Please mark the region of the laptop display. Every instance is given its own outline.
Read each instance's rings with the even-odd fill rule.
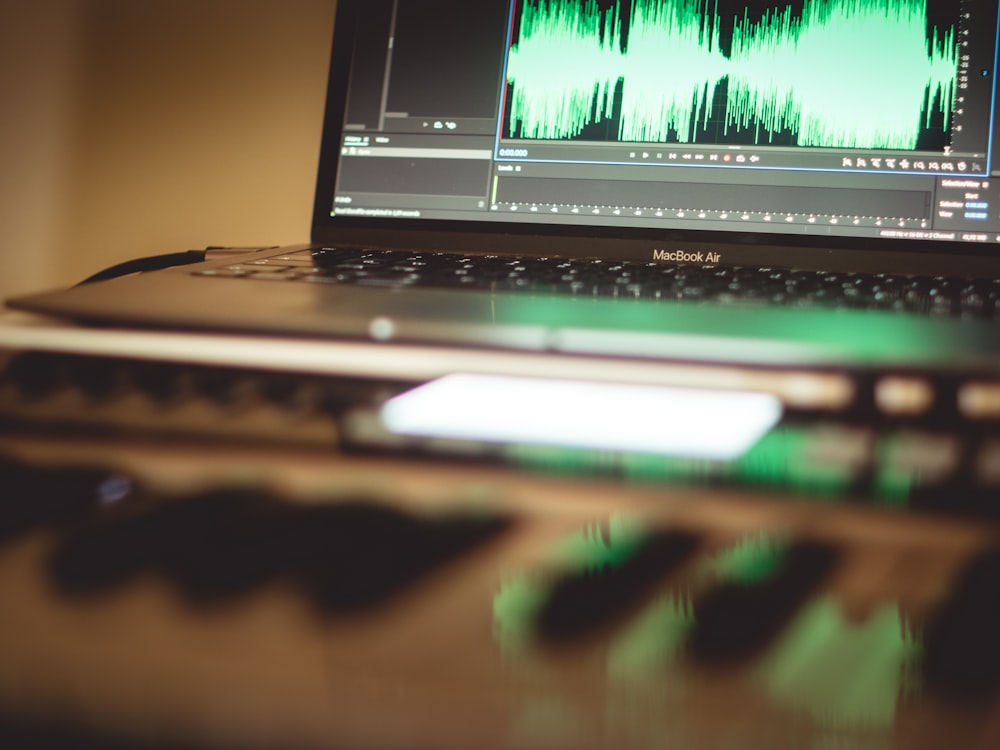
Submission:
[[[332,97],[327,139],[334,139],[336,168],[325,173],[316,218],[326,228],[371,222],[456,222],[476,231],[561,234],[635,241],[603,251],[649,260],[729,264],[752,262],[754,245],[788,247],[785,264],[817,263],[816,250],[908,251],[909,262],[949,272],[919,255],[930,251],[991,258],[1000,252],[1000,185],[995,157],[997,3],[941,0],[807,0],[789,3],[682,0],[489,0],[482,2],[374,0],[341,15],[337,42],[353,39],[353,50],[333,79],[335,89],[346,83],[347,98]],[[906,271],[905,261],[885,258],[882,270]]]

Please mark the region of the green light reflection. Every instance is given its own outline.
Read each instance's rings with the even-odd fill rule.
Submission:
[[[901,705],[918,697],[921,689],[920,664],[922,645],[894,602],[884,601],[861,618],[849,619],[835,595],[821,595],[802,607],[773,645],[738,678],[749,691],[763,689],[776,716],[791,712],[817,727],[837,731],[884,731],[892,728]],[[647,722],[646,711],[621,711],[621,700],[632,700],[638,687],[648,696],[650,709],[682,706],[686,690],[697,682],[698,666],[687,659],[685,645],[697,619],[694,603],[698,594],[720,579],[750,583],[767,578],[780,563],[792,540],[780,534],[756,534],[741,539],[717,553],[705,556],[685,580],[673,583],[600,649],[604,649],[609,717],[631,716],[635,722]],[[548,580],[522,572],[505,579],[493,601],[494,635],[502,653],[534,672],[546,670],[544,658],[533,650],[532,624],[549,591]],[[591,526],[556,543],[555,558],[576,568],[618,564],[628,556],[642,533],[641,524],[622,516],[605,527]]]
[[[616,514],[610,518],[606,528],[596,524],[589,525],[581,531],[566,537],[557,543],[554,550],[556,561],[573,568],[585,570],[599,569],[606,566],[614,567],[633,555],[645,535],[645,531],[641,522],[634,518],[623,514]]]
[[[695,622],[694,612],[690,595],[681,591],[673,595],[661,596],[648,606],[611,645],[608,652],[607,665],[609,679],[620,681],[644,680],[662,675],[662,671],[666,666],[675,665],[683,650],[684,643]]]
[[[984,363],[997,344],[997,332],[987,324],[961,327],[946,319],[925,319],[885,312],[800,308],[790,315],[786,308],[703,306],[664,301],[647,301],[499,293],[492,297],[491,311],[496,324],[559,330],[565,346],[572,351],[630,352],[644,356],[664,356],[801,365],[827,363],[842,366],[847,363],[940,364],[953,354],[968,357],[970,352],[983,352]]]
[[[806,713],[815,721],[825,726],[848,729],[885,728],[892,726],[901,700],[914,697],[920,690],[919,662],[922,651],[921,643],[908,629],[897,606],[884,602],[859,623],[848,622],[839,604],[833,597],[827,596],[817,600],[801,611],[777,644],[754,669],[755,678],[764,684],[774,701]]]
[[[625,514],[616,514],[610,518],[607,525],[592,524],[557,541],[553,548],[551,557],[557,567],[570,571],[589,571],[619,565],[633,555],[646,533],[642,522]],[[548,596],[552,586],[552,578],[520,572],[510,576],[503,582],[493,601],[494,636],[502,651],[507,654],[515,653],[527,647],[533,637],[533,623],[538,612]]]
[[[763,581],[772,575],[784,559],[790,542],[786,537],[772,534],[761,534],[743,538],[713,557],[707,567],[719,579],[736,583],[751,584]]]
[[[528,468],[562,474],[590,474],[614,476],[641,483],[683,483],[697,485],[725,485],[758,487],[807,494],[822,502],[842,496],[850,490],[855,476],[847,466],[824,463],[812,457],[814,431],[796,427],[779,427],[766,435],[741,458],[728,462],[668,457],[634,453],[617,453],[553,447],[509,446],[505,453],[513,463]]]

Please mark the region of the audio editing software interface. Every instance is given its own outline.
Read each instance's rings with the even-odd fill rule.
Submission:
[[[996,157],[998,3],[992,0],[799,0],[795,2],[708,0],[374,0],[363,5],[356,27],[333,215],[562,224],[614,227],[702,229],[988,243],[1000,243],[1000,165]]]

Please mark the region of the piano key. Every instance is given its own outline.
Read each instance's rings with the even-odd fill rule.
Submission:
[[[616,564],[605,564],[596,569],[586,569],[566,575],[554,584],[548,597],[537,616],[535,627],[540,636],[549,639],[566,639],[582,635],[603,626],[642,597],[664,576],[691,556],[697,547],[698,541],[696,535],[680,531],[666,530],[654,532],[639,542],[636,549],[622,561]]]
[[[994,547],[979,555],[971,561],[960,575],[943,604],[926,626],[924,672],[929,682],[937,687],[960,692],[981,692],[994,690],[1000,686],[1000,548]]]
[[[234,523],[249,506],[257,507],[268,500],[258,492],[253,490],[217,490],[177,499],[159,499],[113,510],[97,517],[69,533],[54,549],[49,561],[49,572],[54,582],[64,593],[85,594],[102,592],[124,584],[141,572],[155,567],[171,570],[181,578],[185,573],[185,562],[190,562],[209,545],[218,542],[219,530],[229,523]],[[201,576],[212,576],[206,567],[202,567]]]
[[[130,476],[109,468],[80,466],[35,466],[15,460],[0,457],[0,542],[40,527],[65,524],[80,518],[98,506],[116,503],[139,493],[139,488]]]
[[[744,569],[731,574],[705,592],[695,603],[695,625],[690,644],[693,655],[701,661],[719,663],[741,659],[752,655],[766,644],[819,586],[830,571],[838,556],[838,551],[832,545],[814,541],[779,542],[769,549],[759,550]]]
[[[297,576],[320,609],[329,613],[341,613],[361,609],[381,602],[446,562],[454,560],[508,528],[511,520],[503,516],[483,515],[423,519],[388,508],[369,503],[333,507],[320,518],[313,519],[302,540],[296,567]]]

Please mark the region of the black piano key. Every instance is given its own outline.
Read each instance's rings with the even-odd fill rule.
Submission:
[[[296,511],[295,506],[257,488],[236,488],[214,491],[179,505],[179,513],[171,519],[178,544],[166,545],[153,562],[154,566],[165,574],[189,599],[201,602],[214,602],[243,594],[281,574],[287,565],[280,551],[281,534]]]
[[[71,358],[65,355],[47,352],[29,351],[18,354],[10,359],[0,373],[0,381],[12,384],[23,398],[28,400],[41,399],[48,396],[66,383],[66,367]]]
[[[536,633],[547,639],[565,639],[583,635],[606,624],[633,604],[659,580],[689,557],[697,547],[698,541],[695,535],[679,531],[658,531],[642,541],[636,551],[620,563],[570,574],[557,581],[539,612],[535,624]]]
[[[977,484],[969,476],[962,475],[949,482],[942,482],[931,486],[919,487],[913,492],[909,505],[911,509],[993,521],[1000,519],[1000,493],[996,488]]]
[[[702,661],[721,663],[748,657],[766,645],[830,572],[838,556],[835,548],[827,544],[810,541],[797,541],[779,551],[776,563],[770,571],[749,580],[729,580],[717,584],[695,603],[695,624],[690,643],[691,654]]]
[[[924,671],[929,683],[944,689],[963,693],[990,692],[1000,687],[1000,548],[993,548],[973,559],[962,573],[945,601],[926,626]]]
[[[140,494],[138,484],[128,475],[100,467],[51,467],[40,465],[32,465],[9,459],[0,459],[0,542],[40,527],[66,524],[80,519],[102,505],[111,505]]]
[[[198,566],[197,557],[220,539],[220,530],[233,523],[250,507],[258,507],[265,500],[255,491],[232,490],[210,492],[175,500],[161,500],[115,509],[72,531],[56,546],[49,561],[49,572],[56,585],[66,593],[84,594],[101,592],[123,584],[142,571],[157,568],[180,576]],[[200,573],[209,577],[212,573],[206,565],[200,567]]]
[[[154,570],[166,576],[187,598],[204,604],[242,594],[277,576],[298,581],[323,609],[336,612],[360,608],[383,599],[426,572],[499,533],[509,522],[497,516],[458,516],[428,519],[364,499],[312,505],[298,505],[281,501],[263,491],[249,488],[215,490],[180,499],[152,502],[109,513],[67,535],[55,548],[48,565],[52,579],[63,592],[79,594],[99,593],[124,584],[140,572]]]
[[[327,514],[322,523],[312,525],[311,540],[302,547],[308,552],[298,560],[298,576],[320,609],[329,613],[346,613],[378,604],[437,568],[493,538],[510,525],[509,519],[501,516],[459,516],[428,519],[418,518],[393,509],[372,505],[341,508],[341,514]]]
[[[310,592],[322,597],[325,593],[316,579],[333,577],[335,571],[349,581],[361,575],[359,561],[365,559],[366,550],[376,550],[382,554],[372,556],[395,568],[405,566],[403,558],[415,532],[416,520],[402,511],[364,500],[310,506],[275,503],[238,508],[220,523],[208,523],[182,547],[169,554],[163,565],[169,576],[192,599],[207,601],[239,593],[269,579],[279,576],[307,582]]]

